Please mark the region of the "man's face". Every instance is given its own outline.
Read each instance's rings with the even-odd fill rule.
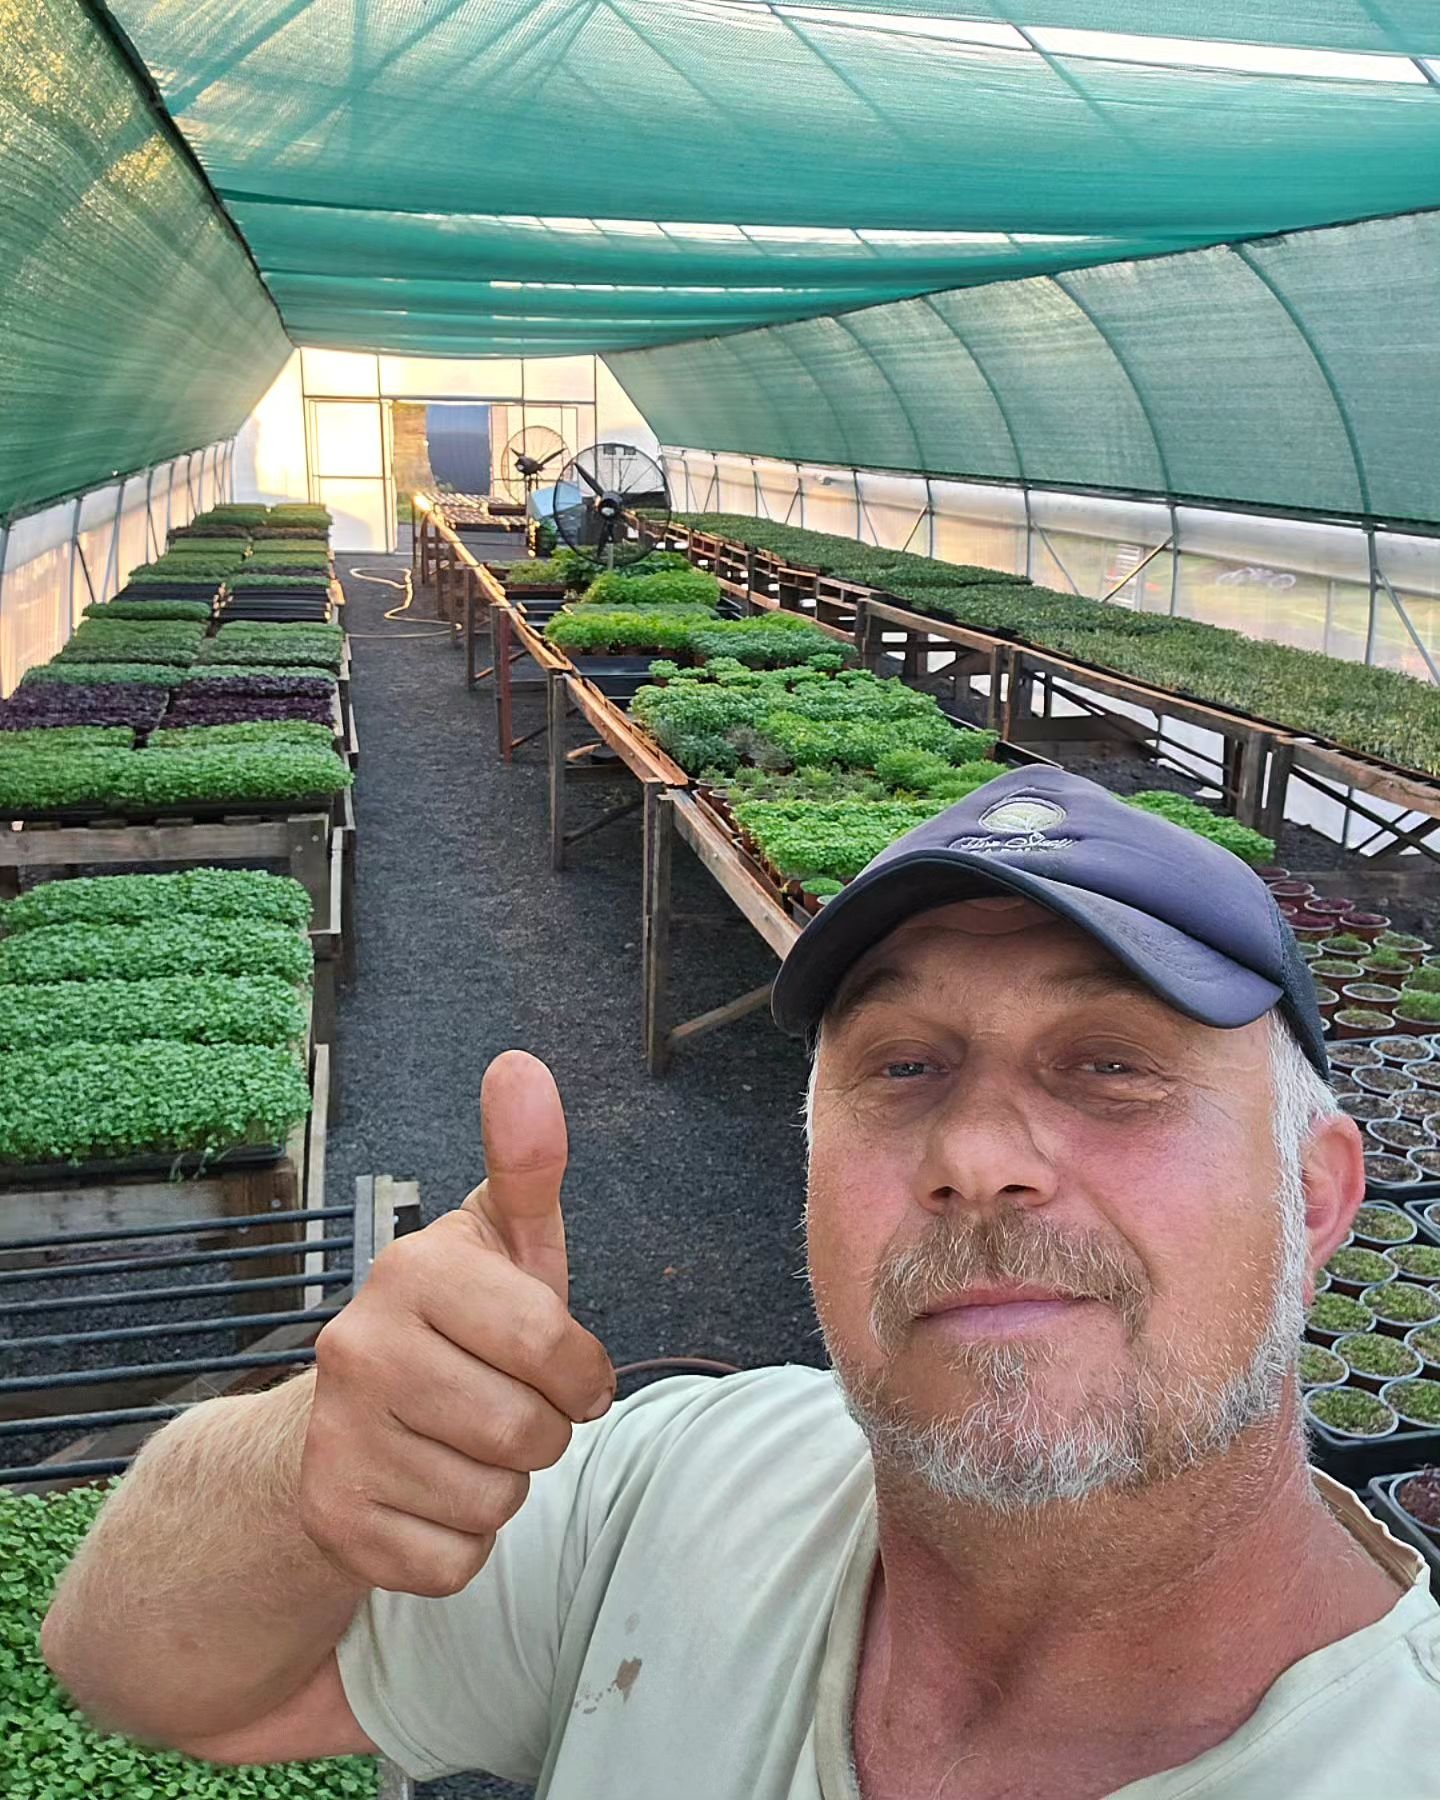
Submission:
[[[879,1457],[892,1456],[946,1492],[1008,1509],[1158,1477],[1212,1452],[1279,1401],[1299,1322],[1294,1233],[1287,1276],[1273,1124],[1268,1024],[1222,1031],[1186,1019],[1139,984],[1086,933],[1027,902],[1006,899],[953,905],[911,919],[850,970],[824,1023],[816,1068],[808,1213],[809,1266],[819,1314],[834,1364]]]

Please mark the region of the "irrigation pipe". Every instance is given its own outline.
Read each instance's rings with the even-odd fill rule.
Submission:
[[[413,604],[414,594],[413,578],[410,570],[403,570],[403,580],[399,581],[359,568],[351,568],[348,573],[352,578],[390,587],[403,593],[404,600],[381,615],[385,621],[395,620],[407,613]],[[436,620],[429,629],[417,631],[351,632],[347,635],[357,638],[379,638],[388,640],[430,638],[438,635],[453,636],[454,627]]]

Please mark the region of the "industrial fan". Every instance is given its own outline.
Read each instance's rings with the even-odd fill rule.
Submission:
[[[559,433],[546,426],[531,425],[523,428],[511,436],[501,453],[498,483],[501,492],[517,505],[524,506],[539,485],[544,472],[568,456],[568,448]]]
[[[671,516],[670,494],[663,471],[649,454],[623,442],[600,442],[578,453],[562,470],[556,485],[553,519],[559,538],[569,547],[610,568],[631,566],[647,557],[662,538]],[[635,514],[645,513],[646,533],[638,529]]]

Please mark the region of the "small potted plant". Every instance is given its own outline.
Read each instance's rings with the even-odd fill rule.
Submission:
[[[1308,882],[1291,878],[1287,873],[1284,878],[1267,882],[1273,896],[1278,900],[1308,900],[1314,893],[1314,885]]]
[[[1357,1242],[1385,1249],[1395,1244],[1412,1242],[1417,1235],[1417,1228],[1414,1220],[1394,1206],[1381,1204],[1363,1204],[1357,1211],[1352,1226],[1353,1237]]]
[[[1440,1230],[1440,1202],[1432,1202],[1425,1210],[1424,1217],[1426,1224],[1436,1230]]]
[[[1339,931],[1322,941],[1322,948],[1328,955],[1346,958],[1362,958],[1371,952],[1368,941],[1354,934]]]
[[[1379,979],[1405,975],[1413,969],[1411,959],[1399,952],[1384,946],[1372,945],[1369,953],[1361,959],[1364,970]]]
[[[1342,984],[1341,991],[1349,1005],[1391,1009],[1401,996],[1401,989],[1388,983],[1361,980]]]
[[[1394,1267],[1402,1277],[1427,1284],[1440,1282],[1440,1246],[1414,1241],[1408,1244],[1396,1246],[1382,1253],[1383,1259]]]
[[[1367,1136],[1386,1149],[1403,1155],[1430,1147],[1432,1142],[1430,1134],[1422,1124],[1401,1118],[1369,1122],[1365,1128]]]
[[[1311,1419],[1337,1435],[1358,1439],[1372,1439],[1388,1435],[1396,1429],[1399,1419],[1393,1408],[1378,1396],[1347,1385],[1315,1390],[1304,1395],[1303,1408]]]
[[[1365,972],[1364,965],[1357,960],[1325,955],[1322,949],[1316,956],[1307,959],[1312,977],[1329,981],[1350,981],[1363,979]],[[1302,946],[1302,951],[1309,946]]]
[[[1412,1063],[1405,1066],[1404,1072],[1416,1086],[1433,1092],[1440,1092],[1440,1062],[1433,1061],[1426,1063]],[[1436,1110],[1440,1110],[1439,1102]]]
[[[1427,1368],[1440,1370],[1440,1325],[1428,1324],[1413,1328],[1403,1341],[1419,1354]]]
[[[1329,1058],[1332,1068],[1339,1068],[1351,1071],[1365,1067],[1378,1067],[1383,1060],[1368,1042],[1333,1045],[1329,1052]]]
[[[1349,897],[1325,896],[1315,895],[1308,902],[1311,911],[1317,914],[1331,917],[1340,920],[1354,909],[1354,901]]]
[[[1440,1147],[1432,1147],[1411,1151],[1407,1159],[1418,1172],[1419,1179],[1426,1181],[1433,1181],[1440,1178]]]
[[[1393,1015],[1397,1022],[1414,1025],[1433,1026],[1440,1023],[1440,994],[1407,986],[1403,989],[1394,1005]]]
[[[1397,1338],[1377,1332],[1348,1334],[1336,1340],[1332,1351],[1346,1363],[1352,1384],[1378,1394],[1387,1382],[1417,1375],[1423,1366],[1420,1353]]]
[[[1396,1279],[1397,1270],[1385,1253],[1350,1243],[1334,1252],[1324,1266],[1330,1277],[1332,1291],[1358,1298],[1369,1288]]]
[[[1336,1352],[1314,1344],[1302,1343],[1297,1358],[1297,1372],[1302,1391],[1339,1384],[1347,1378],[1348,1366]]]
[[[1432,1541],[1440,1543],[1440,1469],[1431,1468],[1419,1472],[1396,1484],[1391,1496],[1394,1501]]]
[[[1406,955],[1416,962],[1432,951],[1433,945],[1417,935],[1402,933],[1387,929],[1374,940],[1377,945],[1396,950]]]
[[[1381,1151],[1365,1153],[1363,1160],[1367,1184],[1383,1187],[1406,1186],[1419,1180],[1420,1176],[1415,1166],[1408,1158]]]
[[[1377,1059],[1376,1066],[1366,1065],[1352,1071],[1357,1084],[1363,1091],[1391,1096],[1410,1091],[1414,1085],[1413,1079],[1406,1071],[1380,1064]]]
[[[1396,1021],[1391,1014],[1349,1003],[1331,1015],[1331,1024],[1340,1038],[1370,1037],[1392,1030]]]
[[[1417,1088],[1394,1095],[1397,1117],[1422,1125],[1433,1140],[1436,1134],[1434,1127],[1428,1122],[1433,1118],[1440,1117],[1436,1110],[1436,1098],[1433,1090]]]
[[[1411,1034],[1393,1034],[1376,1040],[1373,1046],[1384,1062],[1406,1067],[1413,1063],[1422,1063],[1431,1059],[1431,1048],[1426,1040]]]
[[[1359,1090],[1357,1085],[1356,1091],[1339,1095],[1341,1110],[1361,1123],[1398,1117],[1398,1098],[1368,1093]]]
[[[1341,921],[1342,929],[1346,934],[1359,937],[1372,944],[1391,924],[1389,916],[1373,911],[1357,911],[1349,914]]]
[[[1440,1382],[1418,1377],[1390,1381],[1381,1389],[1381,1397],[1395,1412],[1402,1422],[1426,1430],[1440,1429]]]
[[[1335,989],[1317,982],[1314,987],[1314,996],[1317,1009],[1323,1018],[1329,1018],[1340,1004],[1341,994]]]
[[[1413,1326],[1431,1323],[1440,1318],[1440,1294],[1428,1287],[1396,1280],[1365,1290],[1362,1303],[1374,1313],[1377,1330],[1402,1339]]]
[[[1375,1321],[1375,1315],[1364,1302],[1333,1292],[1318,1293],[1307,1312],[1306,1329],[1311,1338],[1330,1348],[1336,1339],[1350,1333],[1370,1331]]]

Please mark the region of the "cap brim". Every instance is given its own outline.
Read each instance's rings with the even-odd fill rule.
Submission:
[[[772,993],[772,1012],[779,1027],[792,1035],[807,1035],[818,1023],[848,968],[893,930],[916,914],[964,899],[1005,892],[1023,895],[1084,929],[1159,996],[1185,1015],[1218,1028],[1236,1028],[1255,1021],[1276,1006],[1284,992],[1277,983],[1138,909],[1104,896],[969,852],[925,850],[899,857],[857,878],[825,906],[792,947],[777,976]]]

